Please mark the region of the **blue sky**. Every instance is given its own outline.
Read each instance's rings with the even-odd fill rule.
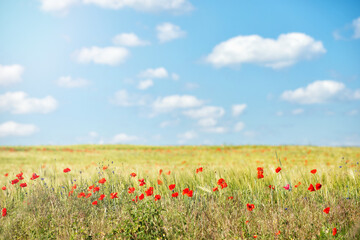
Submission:
[[[195,144],[295,144],[360,146],[360,3],[356,1],[259,1],[128,0],[16,0],[0,1],[0,145],[17,145],[107,143],[159,145]]]

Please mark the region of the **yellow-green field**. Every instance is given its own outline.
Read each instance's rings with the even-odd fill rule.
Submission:
[[[104,145],[84,145],[80,146],[0,147],[0,187],[6,187],[5,191],[0,189],[0,209],[6,209],[6,215],[0,218],[0,239],[254,239],[360,239],[360,148],[342,148],[299,146],[265,146],[163,147]],[[34,172],[40,177],[31,181]],[[188,188],[192,193],[183,194],[183,190]],[[311,184],[315,187],[314,191],[307,190]],[[218,185],[220,178],[227,184]],[[145,185],[141,186],[139,179],[144,179]],[[175,184],[174,190],[169,189],[170,184]],[[171,197],[177,191],[179,197]],[[330,208],[328,213],[323,212],[325,208]],[[143,199],[138,199],[142,194],[146,194]],[[11,184],[16,178],[20,182]],[[19,186],[26,182],[26,187]],[[66,167],[71,170],[65,173]],[[279,166],[281,171],[275,172]],[[93,190],[99,186],[98,192]],[[153,194],[149,190],[153,186]],[[315,168],[317,173],[311,173]],[[119,198],[110,198],[115,195]]]

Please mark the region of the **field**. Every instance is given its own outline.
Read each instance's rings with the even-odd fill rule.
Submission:
[[[360,239],[360,148],[296,146],[266,146],[162,147],[107,145],[83,145],[79,146],[0,147],[0,204],[3,211],[0,217],[0,239],[255,239]]]

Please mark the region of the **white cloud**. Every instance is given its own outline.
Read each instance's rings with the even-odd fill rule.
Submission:
[[[45,114],[54,111],[57,107],[57,101],[51,96],[47,96],[43,98],[29,98],[25,92],[17,91],[19,92],[8,92],[0,96],[0,111],[8,111],[14,114],[40,113]]]
[[[292,65],[301,60],[306,59],[310,59],[326,52],[321,41],[316,41],[311,37],[302,33],[290,33],[286,34],[282,34],[276,39],[264,38],[258,35],[240,36],[235,37],[221,43],[214,47],[213,51],[206,57],[206,61],[217,67],[220,67],[234,65],[240,65],[244,63],[253,63],[277,69]]]
[[[150,45],[150,43],[149,41],[141,40],[136,34],[132,33],[123,33],[116,35],[113,39],[113,43],[119,45],[131,47],[138,46],[143,46]]]
[[[102,48],[94,46],[90,48],[83,48],[79,50],[74,53],[75,59],[80,63],[86,63],[93,62],[97,64],[99,64],[112,65],[112,66],[120,64],[124,62],[130,54],[128,50],[126,48],[120,47],[106,47]]]
[[[202,126],[203,127],[212,127],[216,125],[217,124],[217,120],[216,120],[213,118],[203,118],[205,119],[201,119],[198,121],[198,125]]]
[[[130,94],[125,90],[120,90],[115,93],[115,95],[110,100],[110,102],[116,105],[126,107],[133,106],[137,106],[146,105],[147,99],[147,97],[145,96],[140,95]]]
[[[188,131],[186,132],[178,135],[178,138],[182,140],[189,140],[193,139],[197,137],[197,133],[193,131]]]
[[[151,68],[147,69],[139,74],[139,77],[146,78],[166,78],[168,77],[168,73],[166,69],[164,67],[161,67],[153,69]]]
[[[139,138],[137,136],[133,136],[122,133],[115,135],[112,140],[112,143],[127,143],[137,141]]]
[[[26,136],[31,135],[37,131],[38,129],[35,125],[29,124],[22,124],[11,121],[10,121],[0,124],[0,137],[15,136]]]
[[[168,96],[161,98],[162,97],[157,98],[155,102],[153,103],[153,107],[155,111],[170,111],[179,108],[189,108],[201,106],[204,102],[200,100],[193,96],[189,95],[170,95],[172,96]]]
[[[223,127],[210,127],[208,128],[204,128],[203,131],[205,132],[212,133],[216,133],[221,134],[227,132],[227,129]]]
[[[189,117],[197,119],[198,118],[218,118],[222,117],[225,113],[225,111],[222,107],[210,106],[204,106],[203,108],[190,110],[183,112],[183,114]]]
[[[298,108],[300,109],[296,109],[292,110],[292,114],[295,115],[299,115],[303,113],[304,113],[304,109]]]
[[[178,74],[174,73],[173,74],[172,72],[171,77],[174,81],[176,81],[180,79],[180,76]]]
[[[171,23],[162,23],[156,27],[157,32],[157,36],[160,42],[162,43],[166,42],[179,38],[184,37],[186,36],[186,32],[182,30],[181,29],[180,27]]]
[[[245,125],[243,122],[239,122],[235,124],[234,130],[237,132],[242,131],[244,129]]]
[[[360,17],[358,18],[353,21],[354,33],[353,38],[358,39],[360,38]]]
[[[16,64],[12,65],[1,65],[0,63],[0,85],[2,85],[4,86],[20,82],[22,80],[21,78],[22,72],[23,74],[24,68],[20,65]]]
[[[79,0],[40,0],[41,2],[41,8],[43,11],[54,12],[66,12],[69,7],[79,2]]]
[[[139,11],[150,12],[154,12],[167,11],[175,13],[182,13],[190,11],[194,8],[188,0],[82,0],[86,4],[94,4],[104,8],[119,9],[127,7],[132,8]]]
[[[138,85],[138,89],[143,90],[144,90],[154,85],[153,81],[151,79],[147,79],[147,80],[140,81]]]
[[[74,79],[70,76],[61,76],[57,81],[57,85],[61,87],[70,88],[78,88],[88,86],[90,82],[87,80],[79,78],[75,79]]]
[[[234,116],[238,116],[242,114],[246,108],[247,106],[247,104],[236,104],[238,105],[233,105],[232,108],[232,115]]]
[[[302,104],[307,104],[324,103],[334,99],[341,100],[355,100],[360,99],[360,88],[354,91],[347,89],[343,83],[330,80],[325,80],[321,81],[316,81],[312,83],[305,87],[303,87],[293,90],[288,90],[282,93],[281,98],[286,101]]]

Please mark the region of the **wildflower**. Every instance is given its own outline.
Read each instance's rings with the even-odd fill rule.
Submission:
[[[161,199],[161,196],[159,195],[155,195],[155,201],[157,201]]]
[[[131,200],[136,203],[138,200],[138,196],[137,196],[133,199]]]
[[[9,174],[7,173],[3,176],[8,177]]]
[[[94,187],[94,185],[88,187],[88,191],[92,191],[92,190]]]
[[[313,185],[311,183],[308,189],[308,190],[312,192],[313,191],[315,191],[315,189]]]
[[[145,192],[147,196],[151,196],[153,193],[153,187],[149,187],[148,190],[145,191]]]
[[[178,197],[178,192],[176,192],[172,194],[172,197]]]
[[[220,178],[217,183],[219,185],[220,185],[226,182],[225,181],[223,178]]]
[[[94,187],[93,191],[94,193],[100,190],[100,187]]]
[[[169,171],[166,173],[164,174],[170,175],[171,171]]]
[[[257,238],[257,235],[253,235],[253,238]]]
[[[92,202],[92,205],[97,205],[98,203],[99,202],[96,201]]]
[[[247,209],[248,211],[252,211],[255,207],[254,204],[247,204]]]
[[[296,188],[302,183],[300,182],[299,181],[297,185],[295,185],[295,189]]]
[[[103,169],[104,170],[108,169],[108,166],[103,166],[102,170]]]
[[[2,217],[5,217],[7,214],[7,210],[8,209],[4,208],[2,210]]]
[[[34,180],[39,177],[36,173],[33,173],[31,179],[32,180]]]
[[[106,179],[104,178],[100,179],[99,182],[100,184],[104,184],[106,181]]]
[[[6,190],[6,186],[4,186],[3,185],[2,190]]]
[[[169,184],[169,190],[171,190],[171,191],[175,188],[175,184],[171,184],[170,186]]]
[[[289,190],[290,189],[290,185],[288,184],[282,188],[286,189],[284,190]]]
[[[315,169],[314,169],[309,172],[313,174],[314,174],[318,171]]]
[[[257,178],[259,179],[264,178],[263,172],[263,168],[262,167],[258,167],[257,170],[258,171],[257,174]]]
[[[248,220],[244,222],[246,223],[244,224],[248,224],[249,222],[249,220]]]
[[[280,233],[280,229],[277,233],[274,234],[276,235],[280,235],[281,231]]]
[[[281,167],[277,167],[279,168],[276,168],[275,172],[276,170],[276,173],[279,173],[281,171]]]
[[[116,191],[115,193],[111,193],[110,196],[111,199],[118,198],[117,194],[118,194]]]
[[[27,187],[27,184],[26,183],[22,183],[21,182],[20,187],[25,188],[23,187]]]
[[[139,186],[142,186],[146,184],[144,181],[144,179],[139,179],[138,181],[140,182]]]
[[[218,191],[218,187],[214,187],[213,189],[214,193],[216,191]]]
[[[163,171],[161,168],[159,171],[159,175],[161,175]]]
[[[88,193],[85,198],[90,198],[88,197],[92,196],[92,193]]]
[[[135,188],[133,187],[129,187],[128,190],[129,195],[130,194],[134,192],[135,190]]]
[[[71,190],[68,195],[69,196],[71,196],[73,194],[73,190]]]
[[[15,176],[19,179],[17,180],[23,180],[24,178],[23,177],[23,173],[22,172],[18,174]]]
[[[159,178],[157,181],[158,185],[162,185],[163,183]]]
[[[102,200],[107,196],[103,194],[101,196],[100,194],[99,200]]]
[[[188,197],[192,197],[193,195],[193,190],[191,190],[187,193]]]
[[[201,167],[197,169],[196,168],[196,173],[202,172],[203,170],[203,168]]]
[[[132,177],[136,177],[136,173],[131,173],[130,176]]]
[[[275,189],[275,186],[269,185],[270,190],[271,189]]]
[[[79,193],[77,197],[80,198],[85,197],[86,196],[84,192],[80,192],[82,193]]]
[[[327,214],[329,214],[330,208],[331,207],[328,207],[324,209],[323,212]]]
[[[66,168],[62,171],[65,173],[72,171],[68,168]]]
[[[228,186],[226,182],[224,182],[220,185],[221,187],[221,189],[226,188]]]
[[[320,183],[317,183],[316,186],[316,190],[320,190],[322,186]]]
[[[332,232],[333,230],[333,235],[334,237],[337,233],[337,228],[333,228]]]
[[[144,198],[144,194],[142,194],[139,196],[139,200],[143,200]]]
[[[229,196],[228,199],[229,200],[233,200],[233,196]]]

